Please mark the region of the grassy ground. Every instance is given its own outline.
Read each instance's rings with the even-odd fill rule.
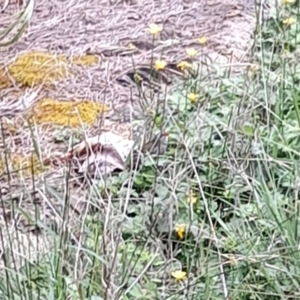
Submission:
[[[245,73],[236,75],[210,67],[197,69],[197,78],[188,76],[176,85],[173,92],[166,96],[166,108],[157,107],[154,120],[155,126],[167,128],[171,134],[167,153],[157,161],[148,158],[141,169],[134,173],[125,171],[109,179],[104,186],[96,184],[89,190],[87,200],[97,204],[98,208],[81,216],[82,225],[80,238],[70,239],[67,224],[54,235],[50,230],[45,234],[52,242],[51,250],[31,263],[27,262],[22,269],[6,269],[0,274],[0,299],[202,299],[300,299],[299,206],[300,171],[299,158],[300,134],[299,44],[299,0],[279,10],[276,17],[257,30],[253,52],[252,64]],[[64,191],[68,191],[68,181],[66,177]],[[62,201],[68,202],[68,192]]]

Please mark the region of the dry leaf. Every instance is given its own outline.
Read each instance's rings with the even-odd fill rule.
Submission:
[[[103,132],[98,136],[90,137],[78,144],[65,154],[61,156],[56,157],[56,160],[65,164],[69,163],[75,174],[87,174],[93,177],[99,177],[110,174],[117,170],[124,171],[124,163],[130,152],[134,144],[134,140],[128,140],[116,134],[109,132]]]
[[[100,177],[104,175],[110,174],[116,170],[120,170],[120,171],[124,170],[124,162],[118,153],[114,148],[107,146],[102,146],[97,153],[91,153],[82,163],[79,167],[78,172],[85,174],[87,173],[93,177]]]

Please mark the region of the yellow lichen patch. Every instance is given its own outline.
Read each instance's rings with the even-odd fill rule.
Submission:
[[[94,101],[87,100],[79,102],[71,101],[60,101],[47,98],[42,99],[34,105],[31,111],[31,119],[38,124],[52,124],[64,126],[75,127],[79,127],[83,124],[89,125],[93,125],[96,121],[99,114],[106,111],[109,109],[106,105],[93,102]]]
[[[69,76],[71,72],[68,65],[69,65],[68,60],[65,56],[61,55],[55,55],[50,53],[39,51],[34,51],[32,52],[25,53],[17,57],[15,61],[8,68],[9,73],[14,79],[18,83],[24,86],[32,86],[40,84],[50,85],[64,78]]]
[[[97,65],[100,61],[100,57],[96,55],[89,54],[85,54],[87,55],[76,56],[71,60],[73,64],[81,66],[90,66]]]
[[[0,172],[3,172],[7,174],[7,173],[12,175],[15,174],[15,175],[20,174],[27,176],[25,175],[30,175],[34,174],[37,175],[42,173],[45,169],[42,165],[40,161],[40,160],[35,153],[33,153],[29,155],[23,155],[19,154],[4,158],[4,156],[1,156],[0,165]]]

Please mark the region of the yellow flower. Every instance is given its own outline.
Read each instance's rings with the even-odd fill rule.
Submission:
[[[294,0],[282,0],[283,4],[288,5],[288,4],[292,4],[296,1]]]
[[[251,64],[250,67],[250,71],[255,72],[257,72],[260,68],[261,67],[257,64]]]
[[[159,34],[163,29],[163,27],[159,25],[153,23],[149,25],[149,31],[151,35],[155,36]]]
[[[185,224],[180,224],[176,226],[176,231],[179,238],[179,239],[183,239],[185,234]]]
[[[199,37],[198,41],[200,45],[205,45],[207,42],[207,37],[204,36],[200,38]]]
[[[196,49],[191,47],[192,48],[187,48],[186,51],[187,55],[191,58],[192,58],[197,54],[197,50]]]
[[[284,50],[283,53],[283,57],[287,58],[290,57],[291,53],[287,50]]]
[[[167,66],[167,62],[164,60],[156,60],[154,63],[154,68],[158,71],[162,70]]]
[[[288,25],[288,26],[294,24],[296,21],[294,17],[288,17],[290,18],[285,18],[287,19],[283,20],[283,24]]]
[[[187,69],[192,67],[192,65],[186,61],[181,61],[181,62],[177,64],[177,67],[183,71]]]
[[[133,43],[129,43],[128,46],[129,49],[134,50],[132,49],[137,49],[137,48]]]
[[[234,255],[232,254],[230,255],[229,256],[229,263],[231,266],[235,266],[237,263],[237,261]]]
[[[193,205],[194,204],[197,202],[197,197],[194,191],[190,191],[189,195],[188,196],[187,201],[188,203]]]
[[[171,273],[172,277],[178,281],[184,280],[187,277],[187,273],[183,271],[177,270],[172,272]]]
[[[154,117],[156,115],[156,111],[152,108],[150,107],[146,107],[145,109],[145,113],[147,116]]]
[[[135,73],[133,77],[134,77],[135,84],[136,83],[140,83],[142,81],[142,77],[137,73]]]
[[[190,101],[192,103],[196,103],[198,99],[199,95],[194,93],[189,93],[187,96],[187,97]]]

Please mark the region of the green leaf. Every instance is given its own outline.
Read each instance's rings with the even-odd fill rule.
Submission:
[[[143,299],[143,295],[144,296],[139,286],[138,285],[134,285],[129,292],[130,297],[131,295],[130,299]]]
[[[163,199],[169,196],[169,189],[167,187],[160,185],[156,188],[156,190],[157,196],[162,199]]]
[[[170,105],[172,108],[181,112],[186,112],[191,106],[190,104],[189,106],[188,100],[183,96],[181,92],[177,91],[172,94],[173,95],[168,96],[168,101],[170,104]]]
[[[252,125],[244,125],[241,129],[242,133],[247,136],[254,136],[254,129]]]

